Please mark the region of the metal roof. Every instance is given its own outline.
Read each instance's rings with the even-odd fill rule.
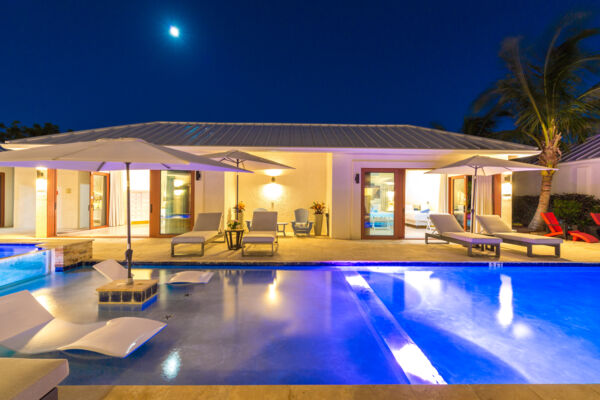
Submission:
[[[600,158],[600,134],[591,137],[582,143],[573,147],[572,149],[564,154],[561,160],[561,163],[568,162],[591,159]]]
[[[159,121],[56,134],[10,141],[11,144],[53,144],[95,140],[102,138],[116,138],[131,137],[140,138],[155,144],[171,146],[255,147],[294,148],[360,148],[405,149],[452,149],[475,150],[536,151],[534,147],[492,139],[408,125],[313,124],[271,123],[214,123],[192,122],[165,122]]]

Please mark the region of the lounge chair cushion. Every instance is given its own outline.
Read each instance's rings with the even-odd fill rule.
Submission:
[[[167,283],[170,284],[181,284],[192,283],[197,284],[204,283],[208,283],[214,274],[214,272],[208,271],[182,271],[178,272],[171,277]]]
[[[447,232],[440,235],[443,237],[447,237],[473,244],[499,244],[503,241],[500,238],[492,237],[484,235],[472,233],[464,232]]]
[[[485,231],[490,234],[494,234],[502,232],[506,232],[511,233],[512,229],[497,215],[478,215],[477,219],[482,226]]]
[[[192,231],[176,236],[172,238],[172,244],[195,243],[204,243],[214,237],[218,235],[218,231],[214,230],[215,231]]]
[[[458,222],[454,216],[449,214],[430,214],[429,217],[435,226],[437,230],[440,234],[447,232],[464,232],[463,228]]]
[[[108,259],[94,265],[93,268],[102,275],[109,280],[128,279],[128,270],[115,260],[113,259]]]
[[[67,360],[63,359],[35,359],[13,358],[0,358],[0,393],[2,398],[13,399],[39,399],[59,385],[69,374],[69,368]]]
[[[243,243],[274,243],[277,237],[276,232],[268,231],[252,231],[243,235],[242,239]]]
[[[218,231],[221,225],[222,213],[220,212],[214,212],[212,213],[198,213],[194,226],[193,231]]]
[[[499,233],[495,233],[494,236],[504,239],[518,241],[525,243],[531,244],[548,245],[560,244],[564,241],[560,238],[552,237],[548,237],[537,235],[523,233],[509,232],[503,232]]]

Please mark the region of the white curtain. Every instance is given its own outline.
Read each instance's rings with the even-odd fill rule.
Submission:
[[[439,193],[438,210],[437,212],[442,213],[448,213],[448,178],[447,174],[441,174],[440,177]]]
[[[109,212],[109,226],[120,226],[125,224],[126,216],[125,194],[123,188],[123,171],[110,171],[110,177]]]
[[[476,178],[476,182],[475,209],[477,215],[488,215],[493,214],[493,194],[492,196],[493,176],[479,176]],[[480,232],[482,230],[477,221],[475,221],[474,232]]]

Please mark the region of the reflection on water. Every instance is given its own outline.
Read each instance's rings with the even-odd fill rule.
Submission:
[[[167,380],[171,380],[175,378],[178,374],[181,367],[181,358],[178,350],[173,350],[169,355],[163,362],[161,366],[162,368],[162,374]]]
[[[504,327],[508,327],[512,323],[513,319],[513,294],[511,277],[503,274],[500,275],[501,283],[499,294],[499,299],[500,307],[497,316],[498,322]]]

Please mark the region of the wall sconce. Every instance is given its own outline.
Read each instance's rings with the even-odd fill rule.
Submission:
[[[356,173],[354,179],[355,183],[358,184],[360,183],[360,174],[358,173]]]
[[[503,181],[501,185],[501,194],[503,198],[510,198],[512,195],[512,187],[511,176],[512,175],[508,174],[507,175],[503,175]]]
[[[46,192],[47,188],[47,169],[45,168],[37,168],[36,171],[36,191],[39,192]]]
[[[281,196],[283,192],[283,187],[276,183],[272,182],[263,186],[263,195],[268,199],[272,201],[278,200]]]

